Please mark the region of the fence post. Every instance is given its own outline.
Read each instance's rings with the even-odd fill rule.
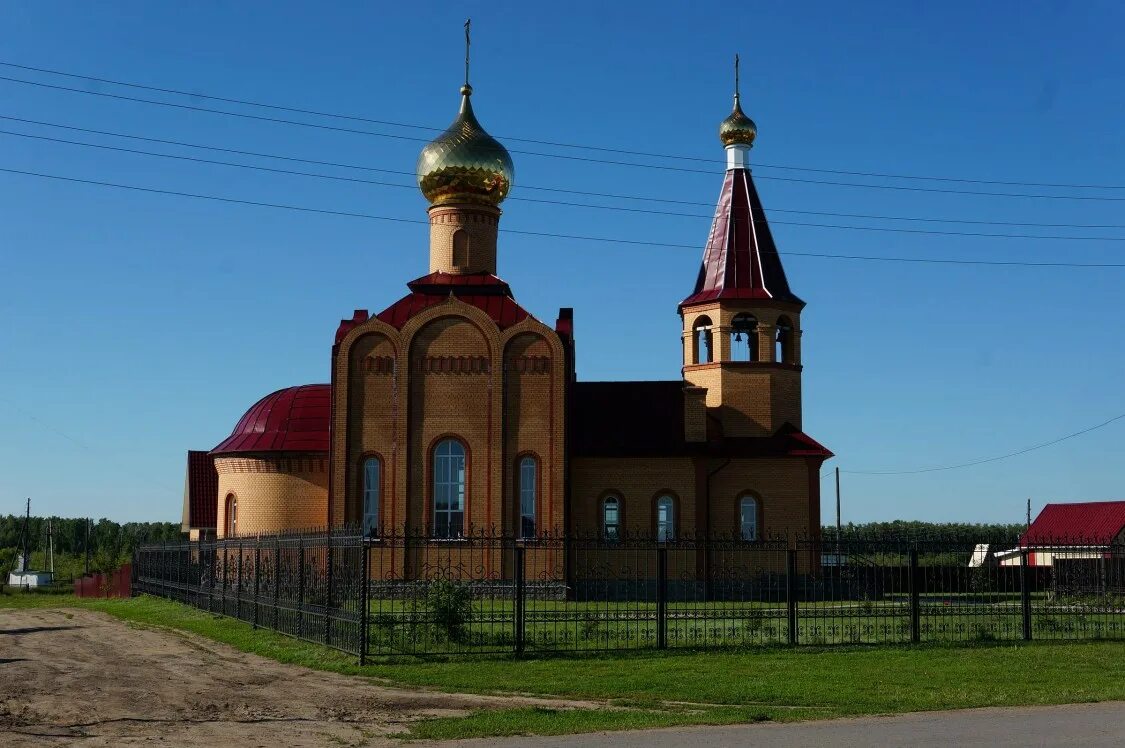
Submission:
[[[791,548],[786,551],[786,590],[788,625],[788,643],[794,646],[798,644],[798,612],[796,594],[797,560],[797,551]]]
[[[255,542],[254,569],[254,610],[252,627],[256,629],[258,627],[259,613],[260,568],[261,562],[261,540],[259,535]]]
[[[910,551],[909,559],[910,565],[909,575],[911,636],[911,642],[916,644],[920,642],[920,590],[918,549],[914,547]]]
[[[237,584],[235,592],[236,596],[236,618],[241,620],[243,588],[243,543],[240,538],[237,545],[238,556],[237,575]]]
[[[662,544],[657,550],[657,647],[664,650],[667,646],[667,547]]]
[[[362,556],[361,560],[360,623],[361,627],[360,640],[359,664],[362,666],[366,664],[366,657],[369,638],[369,629],[370,603],[369,599],[370,591],[369,574],[370,570],[369,547],[362,536],[359,541],[359,546]]]
[[[324,645],[330,645],[331,641],[331,616],[330,612],[333,607],[333,556],[332,537],[331,530],[328,530],[326,538],[327,542],[326,559],[326,566],[327,586],[324,610]]]
[[[208,550],[208,600],[208,613],[213,612],[213,596],[215,584],[215,579],[217,548],[214,541],[207,542]]]
[[[514,615],[515,655],[522,655],[524,651],[525,625],[525,597],[526,593],[525,578],[525,548],[517,543],[514,549],[514,575],[515,579],[514,602]]]
[[[1032,629],[1030,580],[1029,553],[1026,548],[1021,550],[1020,558],[1021,560],[1020,581],[1023,640],[1032,641]]]
[[[274,574],[273,581],[273,612],[272,616],[273,622],[272,628],[276,631],[279,625],[279,599],[281,576],[281,544],[280,535],[277,535],[275,543]]]
[[[305,551],[303,541],[303,536],[298,536],[298,559],[299,563],[298,584],[298,607],[299,611],[298,632],[298,638],[304,638],[305,633]]]

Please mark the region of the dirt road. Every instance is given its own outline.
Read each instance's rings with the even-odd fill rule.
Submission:
[[[245,748],[260,746],[390,745],[407,722],[425,717],[462,715],[471,710],[535,704],[558,707],[599,707],[592,703],[451,694],[384,687],[363,679],[309,670],[242,653],[212,641],[178,632],[133,628],[105,614],[79,610],[0,610],[0,746],[79,745],[83,746],[154,745],[197,746],[235,745]]]

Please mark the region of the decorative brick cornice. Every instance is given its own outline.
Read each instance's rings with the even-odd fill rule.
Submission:
[[[479,356],[435,356],[433,357],[423,357],[418,360],[419,371],[426,373],[481,374],[485,374],[491,372],[491,363],[489,357]]]
[[[230,457],[217,456],[215,460],[215,468],[220,475],[240,473],[261,473],[292,474],[327,473],[329,460],[326,454],[319,453],[311,456]]]

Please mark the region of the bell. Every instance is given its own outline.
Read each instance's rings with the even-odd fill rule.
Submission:
[[[741,342],[742,340],[741,332],[740,331],[736,331],[734,338],[735,343],[736,342]]]

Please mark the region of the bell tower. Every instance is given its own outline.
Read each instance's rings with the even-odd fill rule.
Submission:
[[[717,421],[725,437],[756,437],[772,435],[787,423],[801,429],[801,377],[800,314],[805,304],[790,288],[750,172],[749,155],[757,134],[755,124],[741,109],[736,55],[734,109],[720,125],[718,133],[726,151],[727,168],[694,290],[679,306],[683,327],[683,374],[686,384],[706,389],[706,405],[712,422]]]

